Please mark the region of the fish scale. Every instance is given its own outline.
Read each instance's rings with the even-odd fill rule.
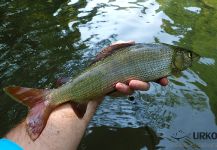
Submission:
[[[66,101],[73,101],[83,103],[87,101],[95,98],[100,97],[114,90],[114,86],[116,82],[121,82],[125,83],[128,79],[137,79],[145,81],[152,81],[164,76],[168,76],[171,72],[172,55],[174,52],[174,50],[168,46],[164,45],[156,44],[137,44],[137,45],[124,48],[119,50],[113,54],[87,68],[86,70],[73,80],[65,85],[53,91],[51,94],[52,103],[62,103]]]

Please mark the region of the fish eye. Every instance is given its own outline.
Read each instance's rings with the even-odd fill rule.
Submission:
[[[188,55],[189,58],[192,58],[192,52],[189,52]]]

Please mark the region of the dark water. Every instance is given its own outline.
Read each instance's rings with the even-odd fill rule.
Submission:
[[[211,0],[136,0],[121,0],[59,1],[30,1],[26,0],[18,1],[8,1],[0,0],[0,88],[10,85],[16,85],[41,88],[51,88],[55,86],[55,81],[60,77],[71,76],[83,69],[90,59],[103,47],[117,40],[134,40],[138,42],[162,42],[191,49],[203,56],[191,69],[184,71],[180,78],[170,77],[170,86],[162,87],[153,83],[149,92],[138,92],[134,94],[135,102],[127,101],[126,97],[115,100],[107,96],[92,120],[80,145],[79,150],[114,149],[134,150],[171,149],[217,149],[217,128],[216,124],[217,112],[217,67],[216,63],[217,57],[217,0]],[[0,94],[0,132],[1,136],[20,121],[26,115],[27,110],[4,94],[1,89]],[[211,138],[206,136],[202,138],[198,136],[198,132],[210,133]]]

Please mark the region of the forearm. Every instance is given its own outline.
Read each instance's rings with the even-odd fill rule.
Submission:
[[[37,150],[46,148],[48,150],[57,150],[61,149],[70,150],[76,149],[79,144],[82,137],[88,124],[94,113],[98,104],[98,102],[94,101],[88,104],[87,110],[85,116],[81,119],[77,118],[73,110],[69,104],[65,105],[63,105],[58,108],[51,114],[49,118],[46,126],[40,137],[35,141],[32,141],[26,131],[25,122],[24,122],[20,124],[9,132],[6,136],[6,138],[10,139],[18,144],[25,149]]]
[[[9,132],[6,136],[6,138],[10,139],[18,144],[22,147],[27,150],[37,150],[41,149],[52,150],[58,150],[62,149],[67,150],[75,150],[78,146],[88,124],[96,110],[96,108],[99,104],[103,98],[100,98],[96,101],[92,101],[88,104],[86,112],[83,118],[81,119],[78,118],[70,105],[71,104],[65,104],[59,107],[54,111],[51,114],[48,120],[47,124],[45,128],[39,137],[36,141],[32,141],[26,131],[26,126],[25,122],[20,124]],[[129,82],[129,86],[124,84],[116,84],[116,90],[127,95],[131,94],[133,91],[131,90],[148,90],[149,86],[148,83],[136,80],[132,80]],[[168,84],[168,80],[165,78],[158,80],[157,82],[164,86]]]

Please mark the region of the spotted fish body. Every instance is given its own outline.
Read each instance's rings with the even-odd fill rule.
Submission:
[[[26,120],[27,127],[27,131],[32,140],[36,140],[43,130],[47,122],[49,116],[53,109],[59,105],[66,102],[71,102],[74,111],[79,118],[85,114],[87,101],[96,100],[100,97],[102,97],[115,90],[115,85],[119,82],[126,83],[130,80],[135,79],[145,81],[153,81],[166,76],[170,75],[174,72],[178,72],[184,70],[192,65],[192,62],[200,57],[198,55],[190,51],[185,50],[181,48],[162,44],[137,44],[133,45],[128,43],[117,45],[112,45],[103,50],[100,54],[96,56],[95,62],[74,79],[67,83],[56,89],[38,89],[15,86],[11,86],[4,88],[4,91],[15,100],[29,107],[29,113]]]
[[[51,103],[62,103],[68,101],[74,101],[80,103],[84,103],[87,101],[96,99],[97,97],[101,97],[114,90],[115,84],[119,82],[125,83],[132,79],[136,79],[144,81],[153,81],[166,76],[170,75],[172,72],[173,56],[176,50],[169,46],[161,44],[138,44],[124,48],[118,50],[111,55],[98,62],[97,62],[88,68],[73,80],[70,82],[55,90],[50,93],[51,99]]]

